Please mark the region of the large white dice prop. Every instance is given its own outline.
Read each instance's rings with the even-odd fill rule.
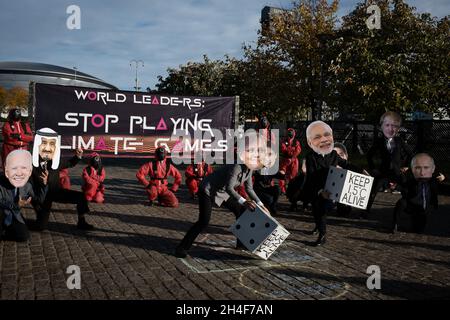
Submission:
[[[290,234],[281,224],[272,217],[264,212],[258,205],[255,211],[246,210],[230,228],[233,234],[244,244],[246,248],[254,254],[266,260],[269,258],[272,254]]]
[[[343,169],[331,166],[329,169],[328,175],[324,190],[330,193],[330,199],[337,201],[342,204],[343,204],[362,209],[366,209],[369,199],[374,178],[366,175]]]

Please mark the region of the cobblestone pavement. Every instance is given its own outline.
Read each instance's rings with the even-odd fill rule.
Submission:
[[[234,249],[235,238],[227,228],[235,221],[231,213],[221,209],[214,209],[210,226],[205,234],[200,236],[186,260],[173,257],[173,250],[198,215],[198,205],[186,195],[187,191],[184,185],[177,193],[181,201],[180,207],[175,209],[147,205],[144,192],[135,177],[137,165],[108,167],[106,204],[91,204],[91,213],[87,220],[97,227],[96,231],[82,232],[76,229],[76,213],[74,205],[54,204],[48,231],[40,233],[32,232],[29,243],[0,242],[0,299],[270,299],[419,299],[450,298],[450,197],[440,197],[441,208],[431,216],[425,234],[421,235],[405,232],[390,234],[386,232],[397,195],[379,193],[373,212],[367,219],[358,219],[360,213],[355,209],[348,218],[331,215],[328,220],[328,241],[325,246],[317,248],[310,245],[316,238],[306,233],[313,228],[313,216],[302,211],[289,214],[287,201],[282,197],[279,215],[275,218],[290,231],[291,235],[267,262],[249,253]],[[81,271],[81,290],[68,290],[66,282],[70,274],[65,272],[70,265],[78,265]],[[379,265],[381,273],[381,290],[369,290],[366,285],[369,275],[366,269],[371,265]],[[81,166],[71,170],[73,188],[79,190]],[[35,219],[32,209],[25,209],[25,217]],[[408,230],[409,217],[403,217],[402,224]]]

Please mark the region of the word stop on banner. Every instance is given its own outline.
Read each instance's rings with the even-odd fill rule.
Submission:
[[[230,228],[231,231],[246,247],[250,251],[254,254],[266,260],[272,255],[281,244],[290,234],[281,224],[272,217],[263,211],[259,205],[254,211],[246,210]]]
[[[328,175],[324,190],[330,193],[330,199],[337,201],[340,203],[361,209],[366,209],[367,207],[374,178],[366,175],[343,169],[331,166],[329,169]]]

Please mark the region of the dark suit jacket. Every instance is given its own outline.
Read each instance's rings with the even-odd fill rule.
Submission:
[[[431,178],[426,182],[428,186],[428,193],[426,209],[424,211],[423,204],[423,199],[422,190],[420,187],[420,182],[415,179],[412,174],[409,173],[401,190],[402,194],[402,199],[406,200],[407,204],[406,211],[410,213],[427,213],[434,209],[437,209],[438,205],[438,183],[435,178]]]
[[[73,167],[81,160],[76,156],[69,159],[65,159],[61,158],[59,167],[55,171],[51,167],[51,161],[47,162],[48,178],[48,191],[47,196],[49,197],[56,192],[62,189],[61,188],[59,174],[61,169]],[[40,176],[44,170],[42,167],[33,167],[33,171],[32,174],[31,179],[33,186],[38,187],[36,186],[43,187],[40,180]]]
[[[407,149],[404,141],[399,137],[394,137],[394,142],[395,146],[392,153],[387,150],[387,139],[383,136],[376,139],[373,145],[369,150],[367,154],[367,159],[370,173],[373,177],[378,178],[386,177],[392,179],[397,182],[400,182],[400,169],[403,167],[409,167],[412,156],[411,152]]]
[[[23,217],[21,215],[20,207],[18,206],[18,202],[15,196],[15,188],[3,174],[0,178],[0,208],[2,219],[0,219],[0,223],[2,223],[7,219],[11,220],[11,214],[18,222],[24,223]],[[33,198],[33,200],[42,201],[45,197],[47,189],[45,186],[37,188],[36,193],[30,182],[28,182],[22,187],[18,189],[20,198],[24,199]]]
[[[347,165],[347,161],[343,159],[333,150],[330,154],[323,156],[318,154],[314,152],[310,152],[306,157],[306,179],[304,187],[303,196],[305,200],[313,201],[317,197],[320,190],[324,188],[327,179],[329,167],[338,165],[345,169]]]
[[[204,178],[200,186],[205,193],[214,199],[215,203],[219,206],[231,196],[238,201],[242,197],[234,189],[244,183],[246,191],[250,198],[260,203],[260,200],[253,189],[252,176],[252,170],[248,169],[244,164],[235,164],[233,165],[225,165],[216,170],[211,174]]]

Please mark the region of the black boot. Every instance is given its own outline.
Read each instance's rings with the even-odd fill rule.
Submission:
[[[314,246],[321,246],[325,244],[326,242],[326,235],[324,234],[319,234],[319,236],[315,243],[314,242]]]
[[[94,226],[86,222],[86,221],[84,217],[79,217],[78,219],[77,228],[81,230],[93,230],[94,228]]]
[[[28,221],[26,224],[29,230],[34,231],[41,232],[46,230],[47,228],[47,224],[42,222],[42,221],[37,220],[35,221]]]
[[[297,203],[291,203],[289,210],[291,212],[296,212],[297,210]]]
[[[398,226],[395,222],[395,225],[394,223],[391,229],[391,233],[394,234],[397,232],[398,232]]]
[[[186,250],[180,246],[178,246],[175,250],[175,257],[180,258],[186,258],[187,256],[187,250]]]

